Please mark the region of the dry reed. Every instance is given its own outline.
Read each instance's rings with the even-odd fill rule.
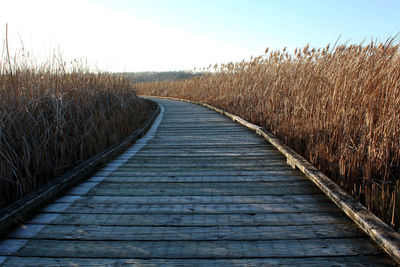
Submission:
[[[209,103],[242,117],[269,130],[288,145],[315,165],[368,208],[395,229],[399,229],[400,223],[400,53],[400,47],[394,37],[383,43],[372,42],[367,45],[341,45],[319,49],[311,49],[307,46],[290,53],[284,50],[271,52],[246,62],[223,64],[206,69],[208,74],[183,81],[144,83],[135,85],[139,94],[148,95],[169,96]]]
[[[37,66],[32,59],[21,54],[15,58],[9,57],[8,51],[4,51],[0,63],[0,209],[27,194],[37,189],[78,164],[111,146],[130,134],[142,124],[154,112],[155,104],[137,97],[131,83],[125,77],[104,73],[92,73],[83,65],[77,62],[67,66],[63,61],[56,57],[49,63]]]

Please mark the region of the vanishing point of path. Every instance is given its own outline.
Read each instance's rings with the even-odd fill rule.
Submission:
[[[6,266],[123,266],[127,265],[164,266],[268,266],[272,265],[305,266],[377,266],[390,265],[395,263],[300,172],[289,167],[281,154],[257,135],[227,118],[203,107],[187,103],[168,100],[155,100],[163,106],[163,111],[147,135],[126,152],[92,177],[34,215],[32,220],[0,242],[0,261]]]

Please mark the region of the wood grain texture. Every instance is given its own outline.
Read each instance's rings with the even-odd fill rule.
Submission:
[[[166,226],[162,227],[144,226],[112,226],[90,225],[53,225],[45,227],[39,233],[32,237],[27,231],[23,230],[12,233],[9,237],[23,239],[69,240],[128,241],[188,241],[192,240],[199,241],[209,241],[230,240],[235,241],[290,240],[305,239],[363,237],[362,230],[351,224],[342,224],[328,225],[323,227],[317,224],[296,226],[292,225],[286,226],[209,226],[211,227],[191,226],[184,227],[178,226]],[[39,224],[28,224],[26,229],[32,227],[39,227]]]
[[[103,266],[135,265],[144,266],[389,266],[396,264],[310,181],[300,172],[287,165],[284,157],[260,137],[217,113],[196,105],[168,100],[157,100],[165,109],[164,116],[155,136],[132,157],[121,157],[80,185],[80,189],[72,190],[35,214],[33,218],[22,227],[11,233],[2,241],[21,246],[15,251],[0,249],[0,260],[6,266]]]
[[[58,216],[51,221],[48,225],[87,225],[132,226],[178,226],[182,227],[193,226],[201,226],[205,227],[214,226],[282,226],[311,225],[342,224],[350,222],[343,214],[338,214],[326,212],[319,212],[317,213],[277,213],[273,214],[257,213],[234,213],[224,214],[190,213],[144,214],[98,214],[93,213],[85,214],[72,214],[68,213]],[[41,224],[46,223],[49,216],[56,215],[53,213],[46,213],[44,212],[39,214],[29,222],[32,224]]]
[[[361,256],[357,256],[337,257],[315,257],[281,258],[253,258],[231,259],[134,259],[130,258],[120,259],[96,258],[63,258],[59,257],[55,258],[31,257],[8,257],[7,266],[26,267],[49,266],[77,266],[81,267],[104,266],[143,266],[148,267],[161,266],[172,267],[193,266],[216,267],[257,267],[280,266],[306,266],[319,267],[323,266],[359,267],[372,266],[376,267],[383,266],[390,266],[391,262],[390,259],[373,256]]]
[[[31,239],[18,251],[14,253],[15,256],[56,257],[113,258],[139,258],[143,259],[160,258],[174,259],[207,258],[257,258],[264,257],[268,258],[277,257],[287,258],[296,257],[337,256],[376,255],[381,257],[381,252],[376,250],[376,246],[370,242],[366,242],[366,238],[342,238],[338,239],[323,239],[289,240],[253,241],[246,240],[236,241],[226,240],[228,241],[202,241],[198,240],[192,241],[112,241],[108,240],[98,241],[56,240],[43,240]]]

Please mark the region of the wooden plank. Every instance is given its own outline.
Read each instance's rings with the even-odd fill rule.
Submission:
[[[246,152],[242,153],[238,151],[239,152],[223,152],[225,153],[217,152],[212,153],[200,152],[195,153],[191,152],[183,152],[185,151],[177,152],[179,151],[174,152],[170,151],[166,152],[158,151],[145,151],[138,153],[138,156],[144,156],[165,157],[194,157],[192,156],[199,157],[220,156],[226,157],[245,156],[263,156],[268,157],[272,155],[280,155],[274,152],[272,153],[262,152]]]
[[[275,190],[278,190],[290,187],[301,188],[310,190],[319,188],[314,185],[310,184],[307,180],[301,179],[295,181],[291,181],[257,182],[252,181],[248,182],[235,182],[237,181],[229,182],[210,182],[206,181],[182,182],[178,182],[174,181],[163,183],[154,183],[150,182],[146,183],[144,182],[140,183],[140,188],[138,188],[138,185],[134,183],[129,183],[123,186],[125,190],[132,190],[132,192],[138,189],[175,189],[179,190],[192,189],[202,189],[206,188],[213,189],[228,189],[239,188],[244,190],[249,189],[259,188],[262,190],[267,190],[271,188]],[[120,185],[106,180],[97,185],[95,189],[107,188],[112,189],[116,189],[120,188]]]
[[[156,136],[153,140],[153,142],[149,142],[154,145],[156,141],[158,144],[167,143],[192,143],[193,141],[198,142],[203,141],[203,140],[207,143],[219,143],[225,140],[221,137],[213,136],[211,136],[207,138],[203,138],[197,137],[198,138],[186,137],[182,137],[178,138],[175,136]],[[249,142],[250,141],[244,138],[236,137],[233,141],[233,139],[228,142],[231,143],[235,143],[239,146],[242,144]],[[262,144],[266,141],[260,140],[250,140],[251,143],[255,143]],[[282,156],[283,155],[278,152],[277,154]]]
[[[221,152],[226,152],[235,151],[238,149],[251,150],[274,153],[276,150],[269,148],[271,147],[265,146],[263,148],[263,143],[254,142],[248,145],[241,143],[232,142],[229,144],[220,144],[220,142],[218,139],[211,139],[213,145],[205,146],[198,141],[196,142],[191,142],[181,143],[175,146],[167,144],[170,142],[172,143],[174,139],[170,139],[169,142],[164,144],[165,143],[155,143],[159,140],[153,140],[152,147],[151,149],[146,148],[142,151],[150,151],[154,150],[157,151],[161,150],[163,151],[167,149],[173,150],[178,149],[199,149],[207,151],[209,150]],[[190,145],[193,143],[197,143],[197,145]],[[221,145],[216,147],[216,143]],[[178,144],[177,140],[174,142]],[[223,149],[217,149],[219,148],[225,148]]]
[[[360,254],[367,255],[378,255],[382,253],[376,250],[376,246],[372,244],[365,238],[342,238],[340,239],[279,240],[263,241],[154,241],[86,241],[64,240],[29,240],[21,249],[14,253],[14,256],[57,257],[112,258],[124,258],[128,257],[145,259],[150,258],[185,259],[186,258],[232,258],[255,257],[302,257],[325,256],[355,256]]]
[[[202,140],[223,141],[234,142],[249,141],[247,140],[253,141],[266,142],[260,138],[250,138],[243,134],[230,134],[228,139],[223,135],[211,135],[205,134],[201,135],[191,134],[183,134],[178,136],[172,133],[170,134],[157,132],[155,141],[156,140],[171,140],[180,141],[178,140],[191,141],[195,140],[197,141]]]
[[[185,145],[192,146],[201,146],[206,148],[209,147],[218,147],[222,148],[226,146],[230,147],[233,146],[246,146],[250,148],[250,147],[255,146],[262,146],[266,145],[268,148],[268,144],[265,144],[265,142],[256,140],[249,140],[235,141],[222,143],[221,140],[175,140],[171,139],[167,142],[160,142],[160,140],[153,140],[147,143],[150,145],[158,147],[158,146],[167,147],[172,147],[187,146]],[[284,157],[281,153],[281,157],[284,158]]]
[[[192,173],[195,172],[201,173],[202,172],[213,171],[217,168],[200,167],[178,167],[174,166],[169,168],[157,167],[151,168],[153,167],[147,167],[139,168],[135,169],[135,173],[141,173],[142,176],[148,173],[152,173],[163,172],[165,169],[165,172],[178,174],[181,173],[187,173],[189,169]],[[222,167],[217,169],[221,172],[226,171],[265,171],[263,172],[272,171],[289,170],[291,169],[286,165],[284,169],[277,166],[272,166],[270,167],[259,167],[261,168],[253,167]],[[132,176],[131,168],[127,168],[121,167],[111,175],[120,176]]]
[[[136,184],[137,183],[128,183],[122,188],[118,183],[108,182],[106,180],[96,186],[93,190],[100,190],[104,189],[130,191],[135,192],[136,190],[151,189],[158,190],[163,189],[182,190],[186,191],[191,190],[205,189],[210,190],[230,190],[241,189],[244,193],[247,189],[250,192],[257,190],[257,192],[265,192],[261,195],[266,195],[271,189],[276,190],[275,193],[285,192],[289,189],[290,190],[301,192],[303,190],[306,192],[314,192],[319,189],[316,186],[309,184],[305,180],[291,181],[258,182],[251,181],[249,182],[239,182],[235,181],[229,182],[216,182],[214,183],[206,181],[198,182],[200,181],[188,182],[184,182],[180,183],[172,180],[169,182],[162,183],[158,182],[152,183],[152,182]]]
[[[176,149],[172,149],[168,148],[164,149],[155,149],[150,151],[146,150],[141,151],[138,155],[140,156],[146,155],[157,156],[157,154],[164,155],[181,157],[188,156],[192,157],[201,156],[217,156],[231,157],[236,156],[241,157],[248,156],[257,157],[264,156],[266,159],[270,156],[279,156],[275,152],[249,149],[250,150],[242,149],[244,150],[236,149],[226,150],[225,152],[221,152],[216,149],[193,148],[192,148],[185,147],[187,148]]]
[[[216,189],[225,190],[237,189],[237,188],[250,191],[254,189],[265,190],[266,193],[269,189],[280,190],[285,190],[285,188],[291,189],[298,188],[298,190],[306,190],[310,191],[319,189],[317,187],[309,183],[305,180],[299,180],[295,181],[291,181],[257,182],[252,181],[248,182],[238,182],[234,181],[230,182],[212,182],[204,181],[200,182],[196,181],[192,182],[179,182],[173,181],[164,183],[154,182],[156,183],[148,182],[149,183],[142,182],[139,187],[137,183],[129,183],[125,185],[123,189],[126,191],[130,191],[134,192],[139,189],[164,189],[187,190],[194,189],[192,190],[201,189]],[[107,189],[116,190],[121,189],[121,185],[117,183],[110,182],[110,183],[105,180],[96,186],[94,189]]]
[[[241,127],[222,127],[217,124],[213,125],[210,124],[206,125],[198,125],[195,127],[160,127],[158,131],[158,133],[167,134],[197,134],[195,135],[205,134],[209,135],[210,134],[222,135],[231,133],[238,134],[246,134],[250,131],[248,129]]]
[[[239,147],[236,145],[227,146],[223,147],[225,149],[218,149],[218,147],[212,146],[205,147],[201,145],[193,146],[190,144],[185,144],[185,146],[154,146],[153,145],[151,149],[146,148],[141,150],[144,152],[154,151],[161,152],[167,152],[168,150],[175,151],[175,150],[179,151],[183,150],[190,149],[201,152],[205,151],[203,152],[218,153],[216,152],[222,153],[237,152],[237,150],[243,150],[243,152],[247,152],[252,151],[262,153],[260,152],[276,154],[276,150],[270,149],[260,146],[261,144],[258,146],[254,146],[248,147],[244,146],[244,145]]]
[[[198,115],[193,121],[193,118],[185,116],[180,116],[177,118],[171,117],[169,113],[171,111],[169,110],[168,109],[168,114],[164,117],[163,122],[164,122],[163,126],[172,126],[170,127],[177,126],[195,126],[199,124],[218,123],[234,126],[238,126],[237,124],[233,125],[230,119],[222,116],[210,116],[208,114],[204,116]]]
[[[245,153],[252,152],[250,151],[261,153],[270,153],[275,154],[276,150],[269,149],[261,146],[255,147],[250,147],[248,148],[244,146],[240,146],[240,147],[232,145],[233,146],[225,146],[224,149],[219,149],[218,147],[212,146],[214,147],[208,146],[210,147],[198,146],[190,146],[189,144],[185,144],[185,146],[168,147],[164,146],[154,146],[153,145],[151,149],[142,149],[141,152],[152,152],[152,151],[160,153],[161,152],[166,152],[170,151],[172,152],[176,151],[181,152],[181,151],[190,150],[195,151],[199,153],[203,152],[204,153],[232,153],[239,151]]]
[[[198,141],[202,140],[216,142],[216,141],[220,142],[225,140],[229,142],[245,142],[249,140],[249,138],[245,138],[243,133],[233,134],[229,134],[230,138],[226,140],[223,135],[219,135],[215,134],[213,135],[204,133],[203,135],[197,134],[180,134],[180,135],[172,133],[168,134],[169,133],[161,133],[159,131],[155,137],[154,141],[165,142],[165,141],[172,142],[178,142],[181,140],[184,142],[191,141],[196,140],[194,141]],[[250,139],[250,141],[259,142],[262,144],[263,140]]]
[[[219,121],[215,122],[199,122],[191,124],[180,122],[173,123],[163,124],[163,126],[159,127],[159,131],[179,131],[190,130],[188,131],[199,130],[204,131],[209,130],[206,128],[215,129],[231,130],[244,131],[249,131],[248,129],[244,128],[239,125],[232,125],[232,123],[228,121]]]
[[[181,204],[135,204],[113,203],[110,204],[94,203],[81,204],[77,203],[54,203],[42,209],[44,212],[67,213],[71,213],[78,214],[82,213],[111,214],[153,214],[186,213],[190,214],[199,213],[204,214],[243,213],[253,214],[264,213],[274,214],[279,213],[296,213],[304,211],[308,213],[317,212],[341,212],[337,207],[332,205],[328,202],[322,203],[294,203],[289,204],[285,203],[273,204],[264,204],[260,203],[256,204]]]
[[[196,162],[203,165],[208,163],[213,164],[223,164],[254,165],[259,164],[265,166],[276,164],[280,164],[279,161],[282,162],[282,158],[278,156],[262,157],[253,156],[255,157],[244,157],[242,156],[225,158],[223,157],[176,157],[172,157],[168,158],[164,157],[159,158],[157,157],[148,157],[142,156],[129,159],[123,163],[130,165],[131,164],[151,164],[156,165],[163,164],[178,165],[192,164]],[[119,163],[119,160],[114,161]],[[304,175],[301,176],[305,177]]]
[[[128,159],[128,162],[145,161],[157,162],[161,160],[161,159],[166,162],[171,161],[181,160],[184,161],[197,160],[202,162],[215,161],[224,161],[229,162],[234,161],[232,162],[239,161],[246,161],[250,162],[254,161],[259,162],[263,162],[271,160],[284,160],[284,156],[283,158],[282,155],[277,154],[273,154],[267,157],[263,156],[243,156],[241,155],[229,157],[219,156],[219,155],[207,157],[202,156],[200,157],[193,156],[187,157],[171,157],[169,158],[165,157],[157,158],[159,157],[149,156],[139,156],[135,155],[135,157],[131,158]]]
[[[124,168],[128,167],[130,168],[145,167],[169,167],[173,164],[186,167],[195,167],[199,165],[204,166],[212,167],[231,166],[253,166],[257,167],[280,166],[285,166],[286,162],[282,162],[282,159],[278,157],[272,157],[267,160],[254,158],[251,160],[246,159],[245,157],[237,159],[233,158],[232,159],[228,159],[208,158],[204,159],[200,162],[193,162],[197,158],[192,157],[188,159],[186,158],[165,158],[159,161],[155,161],[154,159],[138,158],[133,160],[129,160],[120,168]]]
[[[299,195],[271,196],[196,196],[81,196],[77,198],[76,196],[67,195],[56,200],[55,203],[69,203],[73,202],[81,204],[89,203],[96,204],[100,203],[105,204],[117,203],[134,204],[195,204],[193,203],[202,204],[225,204],[229,203],[232,204],[261,204],[292,203],[319,203],[328,201],[327,197],[323,194],[317,194],[315,195]]]
[[[243,135],[247,135],[248,134],[247,130],[243,131],[237,130],[225,130],[213,129],[215,130],[210,129],[196,130],[197,129],[189,130],[183,130],[183,129],[180,131],[171,131],[167,130],[163,131],[159,131],[157,132],[158,136],[167,137],[190,137],[197,138],[206,136],[211,138],[213,137],[218,138],[222,138],[225,136],[229,136],[228,140],[232,139],[235,140],[235,137],[239,137],[243,138]]]
[[[13,266],[18,267],[23,266],[27,267],[48,266],[78,266],[82,267],[93,266],[144,266],[148,267],[159,266],[196,266],[219,267],[239,267],[246,266],[250,267],[271,266],[308,266],[312,267],[329,266],[340,266],[344,267],[365,266],[373,266],[377,267],[386,266],[392,266],[390,259],[381,255],[371,256],[365,256],[361,254],[356,256],[336,257],[311,257],[285,258],[281,257],[277,258],[264,258],[230,259],[141,259],[134,259],[130,258],[116,259],[94,258],[50,258],[46,257],[42,258],[36,257],[8,257],[3,266]]]
[[[125,214],[95,214],[91,213],[87,214],[62,214],[50,220],[49,225],[89,225],[148,226],[152,226],[156,227],[161,226],[255,226],[274,226],[297,225],[319,225],[340,224],[349,223],[348,219],[342,213],[333,213],[321,212],[309,213],[306,212],[302,213],[278,213],[274,214],[256,213],[242,213],[220,214],[184,214],[180,213],[158,214]],[[53,213],[40,213],[29,222],[31,223],[42,224],[49,221],[48,218],[54,215]]]
[[[192,123],[192,124],[180,122],[172,123],[168,120],[164,120],[165,123],[158,129],[161,131],[179,131],[185,129],[190,129],[188,130],[195,129],[206,130],[208,126],[211,130],[216,129],[229,130],[248,131],[250,130],[246,128],[241,126],[242,125],[232,124],[229,120],[227,121],[205,121],[196,123]]]
[[[106,172],[101,171],[96,173],[96,176],[117,177],[122,177],[126,176],[133,177],[154,176],[161,177],[166,177],[189,176],[195,176],[199,177],[208,176],[260,176],[285,175],[283,176],[290,175],[299,176],[300,173],[292,169],[288,170],[260,171],[221,171],[217,170],[211,171],[190,171],[190,170],[178,172],[174,171],[170,172],[164,171],[154,172],[148,171],[150,172],[138,172],[134,170],[127,172],[112,173]]]
[[[189,168],[204,167],[213,167],[219,169],[219,167],[251,167],[260,169],[264,167],[266,168],[274,166],[284,167],[282,168],[285,169],[289,166],[281,159],[276,157],[268,160],[259,160],[249,161],[246,159],[228,159],[219,161],[219,160],[208,159],[198,162],[193,161],[193,157],[189,160],[184,158],[183,159],[177,158],[171,158],[164,160],[155,161],[147,160],[140,160],[139,158],[136,160],[130,160],[123,164],[120,168],[132,169],[148,167],[161,167],[165,168],[174,167],[185,167]]]
[[[41,226],[36,224],[28,224],[8,236],[8,238],[29,239],[66,240],[75,240],[88,241],[92,240],[105,241],[165,241],[216,241],[221,240],[244,241],[277,240],[297,240],[331,238],[339,238],[362,237],[364,236],[363,232],[353,224],[344,224],[328,225],[324,227],[320,225],[284,226],[222,226],[200,227],[174,227],[170,226],[166,227],[140,226],[109,226],[87,225],[80,226],[60,225],[42,225],[43,229],[39,233],[32,237],[29,232],[29,228]]]
[[[190,176],[180,175],[179,173],[169,176],[165,176],[150,175],[153,173],[147,173],[146,175],[142,174],[141,176],[109,176],[105,177],[101,176],[95,176],[91,177],[88,181],[104,181],[111,183],[157,183],[180,182],[190,183],[197,182],[202,182],[217,183],[222,182],[226,183],[235,182],[272,182],[297,181],[306,179],[301,177],[286,175],[270,175],[248,176],[228,176],[224,175],[204,176],[196,176],[194,175]]]
[[[229,166],[220,165],[220,167],[216,166],[207,166],[207,164],[198,164],[193,166],[187,165],[177,166],[173,166],[169,165],[168,167],[148,166],[142,166],[135,168],[135,172],[143,172],[141,173],[150,172],[160,172],[164,171],[169,172],[185,172],[189,170],[193,172],[196,171],[214,171],[216,168],[220,171],[269,171],[290,170],[291,168],[287,165],[282,164],[280,165],[275,165],[271,164],[270,166],[259,166],[255,165],[251,166],[236,166],[233,164]],[[122,166],[117,169],[112,175],[119,175],[124,176],[132,170],[129,166]]]
[[[200,162],[211,160],[218,161],[231,161],[229,160],[236,161],[242,159],[245,161],[257,160],[260,161],[265,160],[263,161],[268,161],[269,159],[274,160],[282,159],[282,156],[278,154],[272,154],[268,156],[252,155],[254,156],[248,155],[241,155],[231,156],[227,157],[223,155],[215,155],[207,157],[208,156],[203,154],[201,155],[195,155],[182,157],[179,155],[168,157],[164,153],[159,156],[153,155],[135,155],[134,159],[124,155],[122,155],[114,160],[113,162],[123,161],[124,163],[130,161],[132,162],[145,160],[143,161],[162,162],[167,162],[171,160],[175,161],[177,160],[188,161],[192,160]],[[178,161],[176,166],[179,166]]]
[[[170,143],[159,143],[153,142],[155,143],[151,143],[152,147],[157,150],[158,149],[169,149],[184,148],[188,147],[197,149],[204,148],[208,149],[211,148],[220,150],[224,150],[226,148],[233,149],[237,149],[239,144],[240,148],[252,149],[259,149],[268,150],[268,146],[261,143],[255,143],[257,142],[251,143],[240,143],[242,144],[234,143],[223,143],[225,144],[215,142],[213,143],[191,142],[183,143],[184,142]],[[281,158],[285,158],[282,155]]]
[[[197,141],[201,140],[222,141],[227,139],[222,135],[218,134],[214,134],[205,132],[203,134],[192,132],[194,133],[181,133],[179,134],[171,132],[170,133],[166,132],[165,133],[159,132],[158,131],[156,137],[155,141],[162,140],[175,140],[177,143],[179,140],[188,141],[193,141],[193,140]],[[245,134],[241,133],[230,133],[229,136],[230,138],[226,141],[233,142],[239,142],[249,140],[249,138],[244,138]],[[254,139],[250,138],[250,141],[257,141],[257,139]],[[264,141],[259,139],[258,141],[260,142]]]
[[[89,191],[86,195],[109,195],[111,196],[118,195],[122,196],[127,195],[131,196],[135,195],[152,196],[168,195],[173,196],[200,196],[209,195],[213,196],[215,195],[230,196],[234,195],[238,196],[257,195],[269,195],[273,196],[307,194],[320,194],[320,191],[316,188],[292,186],[272,187],[256,187],[256,186],[244,188],[240,187],[219,188],[217,187],[204,187],[190,188],[191,183],[186,184],[189,186],[182,188],[163,188],[162,186],[158,186],[155,182],[151,188],[140,188],[142,187],[134,184],[135,188],[126,188],[125,184],[122,186],[118,184],[114,187],[112,183],[108,183],[108,187],[102,187],[98,186]]]

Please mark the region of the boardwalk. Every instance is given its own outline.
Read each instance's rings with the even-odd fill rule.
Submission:
[[[382,266],[394,264],[392,260],[387,256],[305,177],[300,172],[290,168],[280,153],[260,137],[217,113],[196,105],[168,100],[157,100],[165,109],[146,137],[109,165],[85,182],[40,211],[23,227],[12,233],[0,243],[0,261],[6,266],[36,266],[40,265],[73,266],[144,264],[166,266],[268,266],[272,265],[359,266]]]

